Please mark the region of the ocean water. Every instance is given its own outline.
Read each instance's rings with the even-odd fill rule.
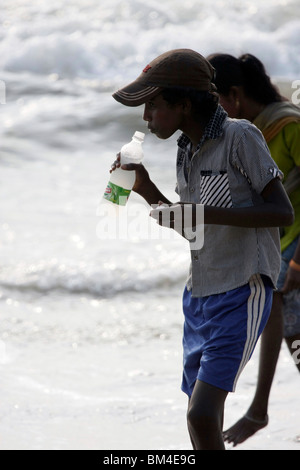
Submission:
[[[65,2],[61,0],[2,0],[0,15],[0,140],[0,376],[0,449],[190,449],[185,422],[186,397],[180,392],[182,319],[181,297],[189,265],[189,248],[182,239],[158,229],[148,216],[148,208],[138,196],[131,195],[125,224],[115,226],[114,217],[104,222],[101,200],[109,175],[109,168],[121,146],[130,139],[136,129],[146,133],[144,148],[146,165],[153,179],[167,197],[176,201],[174,164],[177,134],[164,143],[149,134],[142,120],[142,108],[125,108],[112,99],[111,92],[135,78],[149,61],[166,50],[179,47],[193,48],[205,55],[218,51],[236,54],[251,52],[262,60],[272,78],[291,92],[291,83],[300,78],[300,5],[298,1],[215,1],[213,5],[209,0],[180,2],[176,0],[155,1],[81,0]],[[265,439],[253,439],[240,448],[300,448],[295,440],[298,403],[296,393],[299,378],[287,352],[283,348],[274,388],[272,408],[275,419],[272,429],[262,432]],[[254,389],[257,362],[256,355],[242,377],[240,388],[229,399],[227,421],[231,422],[241,413]]]

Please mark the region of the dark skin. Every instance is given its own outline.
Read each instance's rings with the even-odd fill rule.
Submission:
[[[273,179],[264,189],[262,193],[263,203],[258,206],[243,208],[232,208],[228,209],[209,206],[204,206],[204,219],[206,224],[231,225],[243,227],[274,227],[292,224],[293,218],[293,212],[288,198],[279,180]],[[189,400],[187,416],[188,427],[193,448],[197,450],[225,450],[222,433],[224,405],[228,392],[198,380],[196,381],[192,395]],[[148,123],[148,127],[152,133],[156,134],[158,138],[166,139],[179,129],[189,137],[195,149],[203,134],[203,127],[193,119],[191,111],[191,104],[188,99],[171,107],[159,94],[155,98],[145,104],[143,119]],[[128,164],[121,167],[129,171],[136,170],[136,179],[133,190],[144,198],[150,206],[156,206],[160,203],[172,205],[171,201],[166,198],[152,181],[148,172],[142,164]],[[111,172],[120,166],[120,154],[112,166]],[[184,203],[180,202],[180,206],[184,211]]]
[[[300,271],[289,267],[282,290],[274,293],[271,314],[268,322],[262,334],[260,355],[259,372],[256,392],[252,402],[245,416],[224,433],[224,438],[235,445],[243,442],[259,430],[268,424],[268,401],[279,355],[281,347],[283,335],[283,314],[282,310],[283,300],[283,295],[295,289],[300,289]],[[220,94],[220,102],[230,117],[253,121],[264,108],[263,104],[258,102],[247,96],[242,86],[232,86],[227,96]],[[295,342],[300,340],[300,335],[285,338],[289,350],[292,355],[296,352],[292,344],[300,344]],[[292,259],[300,266],[300,239]],[[300,373],[300,365],[299,363],[295,365]]]

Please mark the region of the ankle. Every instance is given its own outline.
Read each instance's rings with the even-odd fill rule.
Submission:
[[[250,406],[247,412],[246,411],[246,416],[251,419],[256,420],[263,421],[267,418],[268,414],[267,413],[268,409],[267,406],[262,406],[261,404],[257,406]]]

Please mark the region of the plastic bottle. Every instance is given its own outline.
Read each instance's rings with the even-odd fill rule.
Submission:
[[[112,172],[104,194],[104,199],[120,206],[126,205],[128,199],[135,181],[135,171],[123,170],[122,168],[118,168]],[[142,143],[143,143],[145,134],[136,130],[130,142],[121,147],[121,164],[134,163],[140,163],[143,158],[143,154]]]

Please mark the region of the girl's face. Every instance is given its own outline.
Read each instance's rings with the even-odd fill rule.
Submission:
[[[166,102],[163,98],[161,94],[159,94],[145,104],[143,118],[148,124],[148,129],[153,133],[160,139],[167,139],[174,134],[177,130],[182,128],[184,117],[183,107],[182,104],[171,105]]]
[[[229,118],[239,118],[239,107],[238,107],[236,99],[234,99],[230,93],[228,96],[223,95],[219,94],[220,99],[220,103],[221,105],[228,114]]]

